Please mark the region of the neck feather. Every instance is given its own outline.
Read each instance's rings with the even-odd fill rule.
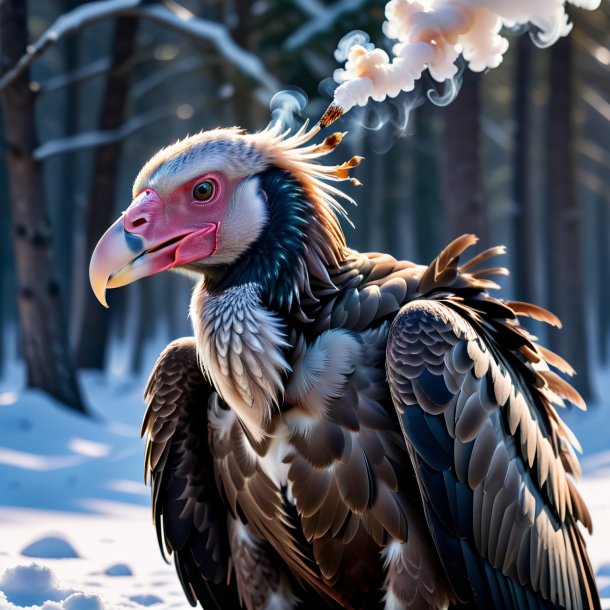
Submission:
[[[278,316],[264,307],[260,297],[260,287],[255,284],[243,284],[231,287],[222,292],[209,294],[203,282],[196,286],[191,303],[191,317],[193,321],[200,367],[223,399],[235,411],[256,442],[263,439],[269,427],[274,409],[280,404],[284,389],[284,376],[290,368],[284,356],[284,350],[289,347]]]
[[[272,310],[280,312],[282,316],[294,316],[304,322],[309,321],[306,310],[317,303],[316,292],[327,294],[337,291],[327,270],[338,267],[345,253],[345,242],[338,222],[332,213],[324,208],[324,203],[316,201],[315,190],[300,182],[288,170],[272,169],[259,174],[261,195],[267,198],[269,220],[259,239],[229,268],[208,278],[207,285],[210,292],[223,291],[232,286],[247,284],[257,284],[262,302]]]

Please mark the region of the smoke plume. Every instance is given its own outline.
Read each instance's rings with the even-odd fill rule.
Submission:
[[[291,89],[285,89],[280,91],[274,95],[270,102],[271,118],[270,126],[280,121],[284,129],[297,130],[300,124],[300,118],[308,100],[307,95],[299,88],[294,87]]]
[[[469,69],[478,72],[497,67],[501,62],[510,42],[501,34],[502,28],[528,29],[533,40],[538,46],[549,46],[572,29],[563,0],[392,0],[385,7],[386,20],[383,24],[383,32],[394,44],[390,54],[370,43],[367,35],[362,32],[352,32],[342,39],[335,54],[338,61],[345,61],[345,67],[335,71],[334,78],[339,85],[335,91],[333,102],[320,121],[321,126],[327,126],[354,106],[365,106],[369,99],[378,101],[396,97],[399,93],[412,91],[426,69],[433,80],[439,83],[449,82],[447,94],[438,101],[446,103],[456,94],[455,78],[458,73],[457,59],[461,56]],[[590,10],[597,8],[601,0],[569,0],[570,4]]]

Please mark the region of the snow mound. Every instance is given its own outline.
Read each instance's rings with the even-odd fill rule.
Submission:
[[[104,573],[108,576],[119,576],[117,577],[132,576],[133,574],[131,568],[126,564],[119,563],[111,566],[106,569]]]
[[[71,595],[63,602],[63,610],[104,610],[104,606],[100,598],[96,595],[88,594],[79,592]]]
[[[150,606],[161,603],[164,601],[157,596],[152,594],[148,595],[136,595],[129,597],[130,600],[135,602],[140,605],[145,606]]]
[[[97,595],[74,590],[61,587],[57,578],[53,571],[47,567],[34,563],[26,566],[21,565],[5,570],[0,576],[0,610],[132,610],[137,607],[132,601],[122,604],[107,604]],[[153,595],[142,595],[142,602],[132,600],[142,606],[151,605],[163,601]]]
[[[610,577],[610,564],[603,564],[598,568],[596,572],[596,576],[601,576]]]
[[[78,554],[69,542],[64,538],[57,536],[49,536],[38,540],[30,544],[21,551],[21,555],[28,557],[39,558],[51,558],[55,559],[78,558]]]
[[[0,577],[0,589],[9,603],[27,606],[42,604],[48,601],[62,601],[74,592],[61,588],[55,575],[49,568],[33,563],[27,566],[21,565],[5,570]],[[5,608],[0,597],[0,608]]]
[[[0,610],[134,610],[135,606],[131,604],[127,605],[104,604],[98,596],[79,593],[72,594],[62,602],[47,601],[40,605],[30,605],[24,606],[15,604],[9,601],[3,592],[0,590]]]

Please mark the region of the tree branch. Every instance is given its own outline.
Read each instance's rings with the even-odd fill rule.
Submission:
[[[315,19],[322,18],[326,15],[327,9],[325,5],[318,0],[293,0],[293,3],[304,13],[311,19]]]
[[[130,92],[130,100],[132,104],[154,89],[165,83],[170,79],[201,68],[201,67],[212,64],[212,62],[197,56],[189,56],[172,61],[169,65],[158,69],[154,72],[133,85]]]
[[[40,84],[38,91],[38,96],[53,92],[71,85],[83,82],[106,73],[110,69],[111,63],[110,58],[106,57],[102,57],[82,67],[70,72],[64,72],[57,75]]]
[[[216,22],[200,18],[182,6],[172,2],[165,5],[149,4],[144,0],[98,0],[81,5],[59,17],[51,27],[34,43],[28,46],[26,52],[15,65],[0,78],[0,92],[12,83],[30,66],[51,47],[64,38],[99,21],[124,16],[145,19],[185,35],[194,40],[211,44],[214,48],[246,76],[259,83],[271,94],[280,88],[280,82],[267,71],[258,57],[237,45],[224,26]]]
[[[314,16],[289,36],[284,43],[284,48],[289,51],[293,51],[305,45],[315,36],[330,29],[344,14],[358,10],[365,4],[366,0],[340,0],[332,5],[323,7],[324,13]]]
[[[157,109],[131,118],[116,129],[108,130],[99,130],[81,133],[70,137],[54,139],[41,145],[34,150],[33,157],[38,161],[44,161],[52,156],[105,145],[119,141],[126,138],[135,132],[159,120],[177,115],[175,110],[161,110]]]

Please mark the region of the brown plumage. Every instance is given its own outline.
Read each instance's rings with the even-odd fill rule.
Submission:
[[[133,194],[157,189],[167,199],[171,189],[162,190],[158,177],[178,172],[193,179],[183,167],[218,156],[221,170],[251,186],[247,164],[254,168],[255,187],[236,188],[213,254],[182,266],[200,279],[190,304],[195,336],[171,343],[157,361],[146,391],[146,469],[152,480],[153,514],[161,546],[172,555],[189,601],[210,608],[284,609],[289,608],[443,609],[448,607],[490,609],[599,609],[599,601],[579,522],[591,530],[591,518],[573,480],[579,473],[573,437],[554,409],[566,401],[583,406],[579,395],[553,368],[568,374],[574,372],[562,358],[541,347],[519,323],[520,315],[558,325],[556,317],[536,306],[492,298],[488,291],[498,286],[489,278],[507,271],[486,264],[504,249],[494,247],[464,262],[459,261],[477,238],[466,234],[449,245],[426,267],[380,254],[361,254],[347,248],[336,217],[338,191],[323,181],[346,179],[359,158],[332,168],[314,162],[340,143],[343,133],[304,147],[313,134],[302,130],[290,139],[275,130],[252,135],[222,130],[192,137],[158,154],[141,172]],[[236,207],[257,228],[255,236],[239,250],[226,231],[243,231],[243,222],[230,212]],[[266,223],[253,222],[262,209]]]

